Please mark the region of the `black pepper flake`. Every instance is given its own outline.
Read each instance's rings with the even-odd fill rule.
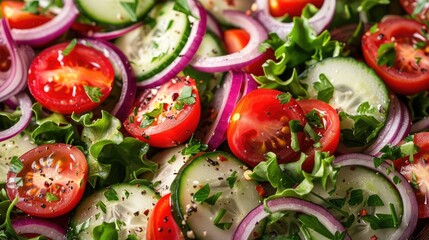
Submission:
[[[138,211],[137,211],[132,214],[135,216],[139,216],[140,212]]]
[[[209,158],[206,159],[206,160],[210,165],[215,166],[219,166],[219,163],[218,162],[213,160]]]
[[[42,209],[46,208],[46,206],[43,202],[40,206],[42,207],[40,208],[44,208]]]

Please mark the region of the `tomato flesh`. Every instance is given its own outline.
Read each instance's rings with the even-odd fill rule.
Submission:
[[[269,2],[269,8],[270,12],[273,17],[281,17],[285,15],[286,14],[291,17],[297,16],[301,16],[302,11],[307,4],[312,4],[319,8],[323,5],[323,0],[268,0]]]
[[[200,98],[198,92],[195,81],[187,77],[177,77],[156,88],[144,90],[134,103],[134,108],[123,124],[125,128],[130,134],[138,139],[148,143],[152,146],[161,148],[177,146],[183,143],[189,139],[196,129],[200,118],[201,112]],[[192,88],[192,96],[194,103],[190,104],[184,104],[182,109],[176,107],[179,100],[180,95],[185,88]],[[148,125],[148,117],[156,108],[159,113],[152,117]]]
[[[79,113],[85,112],[93,109],[102,103],[108,96],[112,89],[114,78],[114,69],[108,58],[96,49],[86,46],[78,44],[70,51],[68,55],[64,56],[63,51],[68,47],[68,43],[62,43],[50,47],[42,51],[32,62],[29,70],[28,85],[31,93],[38,102],[48,109],[52,111],[64,114]],[[89,93],[91,90],[97,93],[98,99],[91,99]]]
[[[328,152],[331,154],[333,154],[337,147],[340,139],[340,121],[339,116],[334,108],[333,108],[328,104],[320,100],[314,99],[305,99],[297,101],[300,106],[306,114],[307,114],[314,110],[320,118],[323,127],[315,127],[314,130],[320,138],[318,147],[315,147],[315,143],[313,139],[306,137],[304,145],[304,152],[307,156],[307,160],[303,163],[302,167],[305,171],[310,172],[312,171],[314,164],[314,158],[316,150],[323,152]]]
[[[158,201],[153,210],[149,219],[148,224],[146,231],[146,239],[149,240],[167,239],[171,240],[184,239],[181,235],[181,231],[179,227],[175,221],[172,215],[171,203],[170,199],[172,194],[168,193],[170,194],[165,195]]]
[[[242,29],[229,29],[224,32],[224,38],[226,50],[229,53],[234,53],[239,51],[245,47],[248,43],[250,41],[250,37],[249,33]],[[274,52],[272,49],[267,49],[265,53],[254,62],[245,67],[243,70],[252,74],[258,76],[264,75],[262,64],[269,59],[275,59]]]
[[[414,155],[413,162],[410,162],[409,157],[402,158],[394,161],[395,168],[414,186],[414,190],[418,202],[419,214],[418,218],[429,218],[429,161],[428,163],[429,155],[429,132],[423,132],[419,133],[416,133],[413,140],[415,145],[417,145],[420,149],[418,153]]]
[[[375,70],[388,86],[392,90],[399,94],[410,95],[429,89],[429,76],[427,72],[429,68],[429,48],[428,41],[422,32],[427,30],[426,26],[414,20],[396,17],[379,23],[377,31],[373,31],[369,30],[362,38],[362,49],[365,60],[369,66]],[[396,55],[394,65],[390,67],[385,65],[381,65],[377,64],[378,50],[382,44],[391,44],[394,43],[394,50]],[[424,45],[416,48],[417,44]]]
[[[17,29],[28,29],[37,27],[51,20],[52,18],[48,16],[39,15],[28,12],[22,10],[26,3],[19,1],[2,1],[0,5],[1,10],[2,14],[8,21],[10,27]]]
[[[33,216],[46,217],[55,217],[60,216],[72,210],[81,199],[85,189],[88,172],[88,168],[84,154],[77,148],[73,146],[65,144],[47,144],[35,148],[22,155],[20,159],[23,164],[23,169],[18,173],[11,171],[8,172],[6,188],[10,199],[20,198],[16,206],[23,211]]]
[[[234,110],[229,121],[227,132],[227,138],[229,146],[234,155],[251,166],[255,166],[260,162],[265,160],[265,154],[268,152],[276,153],[278,161],[283,163],[293,161],[299,156],[299,151],[292,150],[291,145],[291,130],[289,124],[291,120],[297,120],[301,126],[305,125],[306,121],[304,112],[298,104],[292,97],[288,103],[281,103],[277,97],[283,93],[281,91],[269,89],[257,89],[247,94],[239,101]],[[304,139],[304,132],[298,132],[298,144],[303,147]]]

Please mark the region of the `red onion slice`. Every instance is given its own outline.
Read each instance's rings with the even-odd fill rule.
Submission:
[[[113,44],[109,42],[103,40],[85,39],[80,39],[79,43],[93,47],[101,52],[110,59],[114,67],[115,71],[119,71],[121,77],[122,83],[121,95],[113,110],[110,112],[123,122],[131,111],[133,106],[134,100],[136,93],[136,80],[133,69],[126,56]]]
[[[272,17],[269,11],[268,0],[256,0],[258,11],[257,9],[256,15],[260,22],[262,22],[269,32],[276,32],[281,39],[285,39],[285,38],[293,28],[293,23],[283,23]],[[333,18],[335,10],[336,2],[335,0],[324,0],[322,6],[319,10],[314,16],[309,19],[309,24],[314,30],[317,34],[321,33],[329,25]]]
[[[22,114],[18,122],[16,123],[11,127],[5,130],[1,131],[0,132],[0,142],[8,139],[18,134],[27,127],[27,126],[30,122],[32,115],[32,102],[28,95],[23,92],[16,95],[20,109]]]
[[[389,143],[392,145],[396,145],[400,143],[410,132],[411,124],[411,116],[409,110],[405,104],[401,101],[399,100],[400,105],[401,109],[402,120],[401,121],[400,128],[398,129],[394,139]]]
[[[231,70],[238,70],[252,63],[261,57],[264,53],[259,52],[258,48],[261,43],[268,38],[268,34],[265,28],[255,19],[240,11],[224,10],[224,16],[234,25],[246,30],[250,34],[250,39],[247,45],[241,51],[222,56],[210,57],[196,56],[192,59],[191,64],[196,70],[204,72],[223,72]]]
[[[390,103],[388,117],[384,126],[379,133],[376,139],[364,152],[365,153],[373,156],[377,156],[381,155],[380,150],[386,145],[390,143],[396,137],[398,129],[399,129],[403,121],[403,117],[402,108],[399,100],[396,95],[390,93]]]
[[[12,97],[17,93],[21,91],[26,87],[27,79],[27,74],[28,68],[34,56],[34,52],[30,47],[26,46],[17,46],[12,38],[12,36],[6,19],[4,18],[0,20],[0,39],[1,43],[0,47],[5,47],[10,56],[10,66],[8,70],[0,73],[0,102],[4,101]]]
[[[111,40],[117,38],[142,26],[144,24],[141,22],[134,24],[124,28],[108,32],[96,32],[90,31],[86,33],[85,37],[87,37],[104,40]]]
[[[27,44],[33,46],[38,46],[46,44],[55,39],[68,30],[78,15],[78,10],[75,5],[73,0],[63,0],[64,5],[60,13],[52,19],[44,24],[30,29],[13,29],[11,30],[13,37],[17,43],[22,44]]]
[[[346,230],[340,222],[329,212],[324,208],[316,204],[300,199],[289,197],[280,198],[268,201],[267,204],[271,212],[273,213],[285,211],[292,211],[306,214],[315,216],[331,233],[340,232],[345,232]],[[265,205],[261,204],[250,212],[241,222],[234,233],[233,240],[245,240],[254,238],[253,234],[255,226],[260,222],[271,214],[264,210],[264,206]],[[347,234],[345,239],[349,240],[350,238]]]
[[[208,145],[208,150],[213,150],[220,146],[225,139],[229,119],[241,95],[241,88],[243,80],[243,74],[232,72],[228,72],[225,77],[225,79],[219,89],[217,89],[214,97],[212,106],[210,108],[209,116],[202,121],[200,126],[196,133],[197,138],[202,139],[203,143]]]
[[[19,235],[32,234],[40,235],[48,238],[54,240],[66,240],[66,230],[53,222],[40,218],[19,218],[21,219],[16,219],[12,221],[12,225],[14,229]]]
[[[407,239],[410,237],[417,225],[418,215],[418,205],[415,194],[411,186],[408,182],[406,178],[404,177],[398,172],[394,170],[391,170],[392,166],[385,162],[381,164],[378,168],[375,168],[372,156],[364,154],[346,154],[338,157],[334,160],[334,164],[341,167],[348,166],[362,166],[375,171],[387,178],[397,190],[400,195],[403,202],[403,213],[402,220],[396,231],[394,235],[391,236],[391,239]],[[401,181],[399,183],[395,183],[394,177],[397,178]]]
[[[257,89],[259,86],[258,84],[250,74],[246,72],[244,72],[243,88],[244,89],[243,93],[241,97],[245,96],[247,94],[252,91]]]
[[[424,131],[429,128],[429,117],[426,117],[414,123],[413,122],[410,130],[410,133],[415,133],[419,132]]]
[[[196,18],[189,16],[191,20],[192,24],[191,32],[185,45],[176,59],[168,66],[163,70],[152,77],[143,81],[137,82],[137,86],[141,88],[152,88],[160,85],[168,81],[173,78],[187,66],[190,62],[194,56],[198,49],[202,41],[205,34],[207,23],[207,14],[205,10],[200,3],[194,0],[188,0],[188,3],[193,14]]]

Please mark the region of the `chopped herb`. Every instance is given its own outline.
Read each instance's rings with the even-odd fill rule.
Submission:
[[[350,192],[350,200],[349,198],[348,202],[350,206],[355,206],[361,204],[363,201],[363,191],[360,189],[355,189]]]
[[[376,33],[378,30],[378,24],[373,24],[375,25],[372,25],[369,31],[371,31],[369,32],[373,34]]]
[[[174,22],[175,21],[171,20],[169,22],[166,30],[169,30],[172,26]]]
[[[143,119],[140,125],[141,128],[145,128],[151,125],[152,125],[155,120],[155,118],[162,114],[164,105],[163,103],[158,103],[155,108],[151,111],[146,113],[142,116],[143,118]]]
[[[426,46],[426,42],[421,41],[419,41],[417,42],[412,46],[416,49],[424,49]],[[421,58],[420,57],[418,61],[420,61]]]
[[[208,147],[208,145],[206,144],[202,144],[200,139],[194,139],[194,135],[192,135],[189,141],[185,146],[186,147],[182,150],[182,154],[185,155],[194,155],[200,153],[201,151],[205,151]]]
[[[301,149],[300,148],[298,137],[298,132],[302,132],[303,131],[303,127],[298,120],[291,120],[290,122],[289,120],[289,125],[291,132],[291,147],[293,151],[297,152]]]
[[[312,128],[323,128],[324,126],[322,122],[321,118],[317,113],[317,111],[313,109],[313,110],[306,114],[306,118],[308,125],[309,123]]]
[[[230,188],[231,189],[233,188],[237,179],[237,171],[235,171],[225,180],[227,181]]]
[[[98,207],[105,215],[107,211],[105,203],[101,201],[99,201],[96,203],[96,207]]]
[[[417,15],[421,14],[426,7],[429,2],[428,0],[418,0],[415,2],[415,6],[414,9],[412,13],[412,15]]]
[[[39,14],[39,1],[25,1],[25,4],[23,8],[22,7],[22,11],[24,11],[35,14]]]
[[[380,206],[384,206],[384,204],[382,200],[377,194],[372,194],[374,195],[370,195],[367,200],[367,206],[371,207]]]
[[[342,224],[345,228],[349,228],[353,223],[355,221],[355,217],[354,215],[350,215],[347,219],[346,221],[340,223],[342,223]]]
[[[398,219],[394,204],[392,203],[389,204],[392,216],[393,223],[393,227],[397,228],[399,224],[398,221]]]
[[[184,105],[191,105],[195,103],[196,101],[196,95],[193,93],[192,92],[193,88],[189,86],[184,86],[181,92],[176,100],[176,103],[174,107],[178,110],[180,110],[184,108]]]
[[[115,225],[116,229],[120,230],[119,231],[123,228],[122,227],[126,225],[125,222],[121,221],[123,220],[117,219],[116,218]]]
[[[392,67],[394,64],[396,58],[395,43],[387,43],[380,45],[380,46],[377,52],[378,56],[377,57],[377,64],[380,65],[385,65],[389,67]]]
[[[63,56],[67,56],[71,53],[77,44],[77,39],[72,39],[68,45],[63,49],[62,54]]]
[[[177,159],[176,155],[173,155],[170,159],[169,161],[168,159],[168,163],[170,164],[174,163]]]
[[[280,104],[285,104],[289,103],[292,97],[292,95],[291,94],[287,92],[288,93],[282,93],[277,95],[276,99],[280,101]]]
[[[397,176],[394,176],[393,179],[394,184],[396,184],[396,185],[401,183],[401,179]]]
[[[118,232],[116,228],[116,223],[114,222],[109,223],[105,222],[104,222],[99,225],[94,227],[92,234],[94,240],[114,239],[119,239]]]
[[[333,240],[343,240],[345,239],[347,235],[346,232],[341,232],[341,233],[337,231],[338,232],[335,232]]]
[[[142,128],[146,128],[150,126],[154,123],[155,119],[156,118],[150,117],[151,116],[145,114],[144,116],[143,114],[143,120],[141,122],[140,127]]]
[[[298,218],[298,220],[302,223],[303,227],[309,228],[324,236],[329,239],[333,239],[335,237],[334,236],[318,219],[318,218],[312,215],[301,214]]]
[[[91,100],[93,102],[99,103],[100,102],[100,98],[103,97],[103,93],[102,93],[100,88],[99,87],[87,86],[83,85],[85,92],[87,95]]]
[[[358,106],[357,111],[360,114],[374,114],[378,111],[377,110],[374,106],[371,106],[368,102],[364,102],[362,103]]]
[[[125,190],[124,192],[126,200],[127,198],[128,200],[129,195],[130,195],[129,191]]]
[[[394,217],[390,214],[379,214],[373,215],[367,214],[369,215],[362,216],[362,220],[370,224],[370,227],[374,230],[380,229],[391,228],[395,227],[395,224],[393,219]]]
[[[51,202],[58,201],[59,199],[59,197],[49,192],[47,192],[45,196],[46,197],[46,201]]]
[[[117,193],[113,188],[109,188],[108,190],[104,192],[104,195],[108,201],[115,201],[119,200]]]
[[[137,235],[133,234],[131,234],[127,236],[126,240],[138,240],[138,239]]]
[[[193,199],[194,200],[201,203],[205,202],[211,205],[215,205],[216,202],[222,193],[223,192],[219,192],[209,197],[210,193],[210,186],[207,184],[206,184],[194,194]]]
[[[23,163],[17,156],[13,156],[12,160],[11,161],[10,171],[17,174],[24,168],[24,164]]]
[[[304,132],[316,143],[321,139],[321,136],[317,134],[317,132],[312,128],[308,122],[307,122],[304,128]]]
[[[232,226],[232,222],[221,223],[220,221],[221,221],[224,216],[227,212],[227,210],[223,208],[221,208],[214,220],[214,225],[219,228],[223,230],[228,230]]]
[[[340,209],[344,207],[346,200],[345,198],[333,198],[335,199],[330,199],[328,200],[330,204],[331,204],[336,207]]]
[[[177,0],[175,1],[174,10],[175,10],[183,13],[187,15],[192,15],[192,13],[188,4],[188,1],[186,0]]]
[[[383,158],[374,157],[374,166],[377,168],[386,160]]]
[[[320,82],[314,82],[313,84],[314,90],[315,88],[318,92],[317,95],[317,99],[325,102],[328,103],[333,96],[334,92],[334,87],[325,74],[320,74],[319,77]]]
[[[410,183],[413,188],[417,190],[419,189],[419,185],[417,179],[417,177],[414,171],[412,173],[412,178]]]
[[[137,9],[137,5],[136,0],[132,0],[134,1],[120,1],[120,3],[123,9],[126,10],[126,11],[132,22],[136,22],[137,21],[137,17],[136,13]]]

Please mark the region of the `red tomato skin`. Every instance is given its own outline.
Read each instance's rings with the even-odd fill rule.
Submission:
[[[239,51],[247,45],[250,40],[250,36],[245,30],[241,29],[229,29],[224,32],[224,38],[226,51],[231,54]],[[271,49],[267,49],[265,53],[252,63],[247,66],[243,68],[243,70],[254,75],[259,76],[264,75],[263,66],[262,68],[263,63],[270,59],[275,59],[274,51]]]
[[[87,46],[77,44],[67,56],[62,56],[62,51],[67,47],[69,43],[61,43],[45,49],[34,59],[30,66],[28,80],[28,85],[30,92],[37,101],[44,107],[52,111],[64,114],[81,113],[92,110],[103,102],[108,96],[112,89],[114,78],[114,70],[112,65],[107,57],[97,50]],[[99,88],[102,95],[98,102],[92,101],[85,91],[84,86],[87,86]]]
[[[413,44],[418,38],[426,39],[421,35],[421,31],[426,28],[426,26],[414,20],[397,17],[392,17],[378,24],[378,29],[375,33],[370,30],[363,35],[362,40],[362,49],[365,60],[369,66],[375,70],[377,74],[381,77],[389,88],[398,94],[407,95],[412,95],[429,89],[429,75],[427,72],[429,68],[429,58],[426,54],[424,49],[415,49]],[[391,67],[384,65],[377,65],[378,50],[381,44],[392,43],[391,39],[395,39],[395,49],[396,55],[395,65]],[[420,59],[418,65],[415,59]]]
[[[320,8],[323,4],[323,0],[268,0],[269,2],[269,8],[270,12],[273,17],[281,17],[287,14],[291,17],[298,16],[300,16],[304,7],[308,4],[310,3],[314,5],[318,8]]]
[[[308,156],[302,167],[305,171],[310,172],[312,171],[314,165],[314,161],[315,151],[318,150],[322,152],[328,152],[333,155],[339,143],[340,139],[340,119],[338,114],[335,109],[325,102],[315,99],[302,99],[297,102],[306,114],[315,109],[321,119],[324,126],[323,128],[316,128],[315,130],[317,134],[321,137],[319,141],[321,146],[316,149],[314,146],[314,141],[308,138],[307,137],[304,144],[305,146],[303,152]]]
[[[429,188],[427,181],[429,178],[429,161],[428,163],[429,155],[429,132],[422,132],[414,134],[413,142],[419,147],[420,151],[414,155],[414,161],[412,164],[407,156],[401,159],[395,160],[393,162],[397,171],[404,175],[410,183],[412,180],[412,176],[411,172],[416,173],[417,181],[421,181],[422,186],[418,189],[413,188],[418,202],[419,215],[417,216],[420,218],[429,218],[429,203],[427,199],[429,195],[429,191],[425,193],[419,189],[424,189],[427,191]],[[415,172],[416,169],[419,169],[419,172]]]
[[[48,16],[38,15],[28,12],[20,10],[25,6],[25,3],[20,1],[7,1],[1,1],[0,5],[2,16],[6,17],[8,21],[10,28],[19,29],[29,29],[37,27],[51,20],[52,18]]]
[[[153,210],[149,219],[146,231],[146,240],[159,240],[163,239],[174,240],[184,239],[182,235],[181,236],[181,231],[179,227],[175,221],[172,215],[171,202],[171,193],[165,195],[158,201]]]
[[[75,207],[82,197],[85,189],[88,176],[88,168],[85,156],[79,149],[71,145],[60,143],[42,145],[31,150],[19,157],[25,167],[18,173],[9,171],[7,177],[6,191],[11,201],[17,197],[19,198],[16,207],[32,216],[51,218],[60,216],[69,212]],[[14,180],[18,177],[22,179],[22,186],[17,186]],[[52,200],[47,198],[47,192],[53,194],[57,199]]]
[[[191,105],[185,104],[183,109],[172,115],[170,111],[164,111],[164,113],[174,117],[168,117],[160,124],[157,119],[154,124],[144,128],[140,127],[141,121],[137,120],[133,110],[123,124],[128,133],[140,140],[145,142],[154,147],[165,148],[180,145],[188,140],[196,130],[201,114],[201,108],[200,99],[194,79],[182,77],[184,78],[175,78],[160,86],[158,90],[150,89],[145,90],[137,99],[134,105],[139,117],[144,114],[153,110],[153,105],[156,102],[162,102],[162,95],[169,99],[177,98],[184,86],[188,86],[192,87],[192,91],[195,96],[195,103]],[[156,95],[150,93],[155,90]],[[171,106],[163,108],[169,109]],[[156,100],[161,98],[161,101]],[[129,119],[135,119],[132,121]]]
[[[255,166],[260,162],[265,160],[265,154],[270,151],[275,153],[279,162],[282,163],[296,161],[299,156],[299,151],[296,152],[292,150],[290,144],[291,140],[289,124],[289,120],[298,120],[301,125],[305,126],[306,121],[304,112],[295,100],[291,99],[288,103],[281,104],[277,97],[284,92],[271,89],[257,89],[244,96],[237,104],[229,120],[227,131],[227,138],[229,147],[235,156],[244,162],[251,166]],[[298,141],[301,148],[305,137],[303,132],[298,132]]]
[[[400,0],[400,4],[405,11],[410,15],[412,15],[414,14],[414,10],[416,6],[417,2],[417,0]],[[421,20],[426,21],[429,17],[429,9],[427,6],[419,13],[415,15]]]

